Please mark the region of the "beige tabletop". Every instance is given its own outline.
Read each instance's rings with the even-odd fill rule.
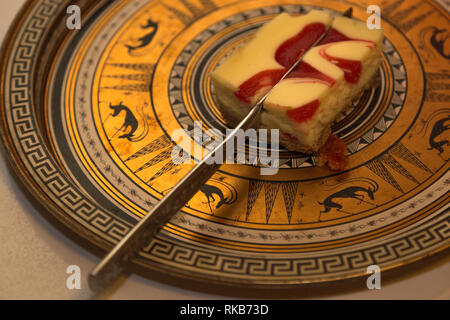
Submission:
[[[240,290],[212,288],[206,285],[198,285],[189,289],[159,281],[151,280],[135,275],[123,276],[116,286],[107,292],[94,296],[87,286],[87,275],[100,259],[75,243],[49,221],[44,218],[24,194],[8,166],[4,156],[0,156],[0,299],[88,299],[92,298],[113,299],[226,299],[232,297],[252,298],[257,297],[271,298],[278,297],[336,299],[450,299],[450,258],[448,254],[444,257],[434,258],[407,271],[385,278],[381,275],[381,290],[367,290],[365,278],[355,282],[349,287],[335,286],[331,288],[326,286],[318,288],[303,288],[282,294],[267,292],[246,292],[242,295]],[[25,0],[0,0],[0,39],[3,40],[9,25]],[[67,276],[66,269],[73,264],[81,267],[81,289],[69,290],[66,285]]]

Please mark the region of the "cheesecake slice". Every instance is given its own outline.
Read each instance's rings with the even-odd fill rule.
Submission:
[[[371,86],[380,64],[383,34],[382,30],[369,30],[364,22],[340,16],[334,18],[324,11],[312,10],[307,15],[293,16],[283,13],[261,27],[255,35],[247,44],[233,52],[212,74],[214,93],[221,112],[230,125],[235,125],[240,122],[254,104],[277,83],[265,101],[259,124],[263,127],[280,129],[280,143],[290,150],[311,154],[320,152],[323,162],[328,162],[332,169],[341,169],[346,165],[343,156],[346,146],[335,137],[330,138],[332,125],[338,117],[363,91]],[[296,61],[326,30],[331,23],[331,31],[318,45],[307,52],[302,61],[288,77],[279,83],[282,76]],[[340,150],[341,154],[336,154],[336,150]]]

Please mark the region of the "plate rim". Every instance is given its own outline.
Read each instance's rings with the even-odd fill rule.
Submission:
[[[69,230],[75,235],[95,246],[94,251],[98,249],[103,251],[107,251],[112,248],[112,244],[97,235],[92,231],[70,220],[58,206],[53,203],[47,201],[44,193],[37,187],[32,179],[27,178],[26,171],[22,165],[20,155],[18,155],[13,147],[14,143],[8,133],[8,122],[5,118],[3,112],[6,106],[3,99],[0,99],[0,108],[2,109],[0,132],[3,155],[24,188],[40,206],[42,206],[49,215],[57,220],[59,225],[63,226]],[[230,282],[230,278],[224,278],[212,276],[205,273],[193,276],[193,274],[178,268],[150,261],[141,257],[133,259],[133,263],[145,269],[153,270],[180,277],[184,279],[194,279],[203,282],[212,280],[218,284],[259,287],[260,286],[265,288],[268,286],[272,288],[277,286],[288,287],[292,287],[302,286],[306,284],[331,283],[343,280],[359,278],[367,274],[353,274],[346,277],[340,276],[333,280],[329,278],[325,278],[321,281],[308,282],[298,280],[292,281],[282,280],[279,284],[269,283],[259,283],[247,280],[241,280],[234,282]],[[43,0],[27,0],[15,17],[6,34],[1,47],[2,51],[0,58],[0,70],[4,75],[11,46],[16,38],[17,32],[20,28],[20,21],[26,17],[26,14],[34,4],[45,1]],[[394,264],[382,268],[382,271],[389,271],[404,266],[413,264],[428,257],[433,256],[450,248],[450,246],[443,246],[429,253]],[[0,92],[4,94],[4,77],[2,76],[0,82]],[[30,100],[33,110],[36,110],[34,94]],[[107,0],[102,0],[97,2],[99,7],[108,2]],[[81,0],[80,5],[86,4],[89,1]],[[34,88],[34,79],[30,81],[30,86]],[[32,73],[36,71],[36,63],[34,63]],[[45,146],[49,154],[53,154],[46,145]],[[63,0],[62,3],[70,3],[70,0]],[[95,11],[97,6],[91,10]],[[46,28],[45,32],[50,32]],[[42,138],[42,132],[40,132]]]

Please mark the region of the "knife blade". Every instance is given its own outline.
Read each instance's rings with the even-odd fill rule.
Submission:
[[[213,161],[216,154],[223,154],[224,149],[228,142],[236,137],[236,134],[242,129],[248,129],[255,123],[263,107],[263,103],[272,90],[277,85],[274,85],[251,109],[247,115],[229,135],[211,152],[207,155],[174,186],[171,191],[152,208],[138,224],[131,229],[127,234],[102,260],[92,271],[88,278],[89,287],[95,292],[99,292],[107,287],[115,280],[126,267],[127,263],[136,255],[143,245],[149,243],[151,239],[155,236],[162,226],[168,222],[198,191],[217,170],[222,165]],[[285,79],[300,63],[308,51],[322,41],[330,31],[331,27],[331,22],[326,30],[313,44],[309,49],[304,52],[288,70],[278,82],[278,83]],[[352,7],[345,11],[343,15],[347,17],[352,17]]]

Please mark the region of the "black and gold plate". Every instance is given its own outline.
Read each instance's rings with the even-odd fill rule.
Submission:
[[[356,19],[367,20],[366,7],[374,2],[291,0],[158,0],[78,1],[82,15],[81,30],[70,31],[66,26],[68,0],[30,0],[15,21],[4,44],[1,65],[1,105],[2,137],[13,167],[29,190],[58,220],[97,247],[110,250],[193,165],[173,163],[171,133],[177,129],[195,130],[195,121],[202,121],[204,132],[210,128],[227,129],[224,120],[218,111],[211,89],[210,73],[228,53],[248,39],[261,25],[282,11],[297,15],[318,8],[332,12],[342,12],[352,5]],[[316,158],[280,149],[280,171],[274,176],[261,176],[257,165],[224,165],[141,252],[134,262],[142,267],[186,278],[220,283],[283,287],[291,285],[332,281],[365,275],[368,266],[377,265],[386,270],[402,266],[447,249],[450,243],[449,184],[450,132],[449,13],[434,1],[380,1],[385,39],[377,86],[363,94],[354,107],[333,129],[347,143],[350,162],[348,169],[337,173],[316,165]]]

